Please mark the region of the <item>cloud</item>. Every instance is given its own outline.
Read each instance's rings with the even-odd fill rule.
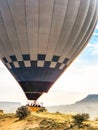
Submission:
[[[92,36],[91,40],[92,40],[93,43],[94,44],[90,43],[86,46],[90,49],[92,55],[98,55],[98,32],[96,30],[98,30],[98,24],[97,24],[95,29],[95,31]]]
[[[96,29],[98,29],[98,23],[96,26]]]
[[[78,66],[75,64],[70,66],[61,76],[52,87],[49,92],[41,97],[40,99],[43,100],[46,105],[52,105],[57,104],[55,105],[62,104],[68,104],[73,103],[77,100],[78,100],[82,99],[85,95],[92,94],[98,94],[98,63],[97,65],[93,64],[84,64],[83,61],[80,65],[80,67],[76,67]]]
[[[93,37],[94,35],[97,36],[98,36],[98,33],[93,33]]]
[[[91,50],[91,54],[94,55],[98,55],[98,42],[93,44],[89,43],[87,47],[89,47]]]

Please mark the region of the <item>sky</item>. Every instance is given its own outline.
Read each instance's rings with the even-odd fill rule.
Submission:
[[[86,47],[74,61],[60,77],[51,88],[48,93],[43,94],[38,100],[39,103],[43,103],[45,106],[60,105],[72,104],[84,98],[89,94],[98,94],[98,23],[96,27],[96,28],[87,46]],[[14,78],[2,63],[0,60],[0,101],[3,101],[20,102],[23,104],[25,104],[29,102],[26,97],[21,88],[18,84]]]

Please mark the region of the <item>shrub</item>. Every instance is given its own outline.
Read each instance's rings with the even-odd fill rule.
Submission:
[[[89,114],[84,113],[82,114],[78,114],[73,116],[74,122],[74,124],[78,126],[79,128],[83,126],[83,122],[88,120],[89,118]]]
[[[41,112],[47,112],[47,109],[44,107],[39,107],[41,108],[36,111],[36,112],[40,113]]]
[[[95,121],[98,121],[98,117],[96,117]]]
[[[26,117],[30,114],[30,112],[27,106],[22,106],[18,108],[16,112],[16,115],[20,120],[25,118]]]

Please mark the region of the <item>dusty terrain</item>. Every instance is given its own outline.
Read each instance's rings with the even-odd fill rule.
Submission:
[[[58,113],[51,113],[53,114],[46,112],[43,113],[33,113],[24,119],[23,120],[19,120],[15,115],[16,114],[4,114],[0,115],[0,130],[98,130],[98,120],[94,121],[96,120],[92,121],[90,120],[85,123],[87,125],[85,126],[84,127],[79,129],[78,127],[77,129],[77,126],[71,128],[72,116],[70,115],[66,115]]]

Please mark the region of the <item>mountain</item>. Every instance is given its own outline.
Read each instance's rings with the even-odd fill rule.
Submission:
[[[48,111],[51,112],[58,112],[56,111],[63,113],[70,113],[74,114],[81,113],[88,113],[92,119],[93,118],[98,117],[98,95],[96,94],[91,94],[93,95],[88,95],[88,96],[81,100],[76,102],[75,104],[67,105],[63,105],[57,106],[47,107]]]
[[[15,113],[17,109],[17,108],[21,106],[21,103],[19,102],[0,102],[0,110],[3,110],[5,114],[6,113]]]
[[[78,102],[77,101],[78,104],[83,103],[98,103],[98,94],[93,94],[89,95],[85,98],[81,100]]]

